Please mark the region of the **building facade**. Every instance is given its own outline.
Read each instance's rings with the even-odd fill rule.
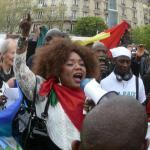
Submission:
[[[48,23],[50,28],[57,27],[68,32],[72,31],[73,30],[73,26],[76,21],[78,17],[93,16],[95,16],[102,17],[106,23],[110,27],[115,25],[124,20],[128,21],[131,26],[133,27],[139,25],[137,26],[148,24],[150,23],[150,5],[148,0],[33,0],[34,11],[33,12],[35,20],[35,22],[44,22]]]
[[[119,22],[123,19],[129,22],[132,27],[138,26],[145,25],[150,23],[150,10],[149,3],[148,1],[140,0],[118,0],[118,5],[117,3],[118,11],[118,22]]]

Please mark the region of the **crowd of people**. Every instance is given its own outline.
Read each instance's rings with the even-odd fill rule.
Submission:
[[[30,32],[32,24],[30,16],[22,20],[19,26],[21,31],[21,35],[18,39],[10,38],[5,39],[0,48],[0,83],[1,81],[0,102],[1,112],[8,108],[4,107],[7,102],[7,95],[5,95],[5,89],[4,84],[7,84],[7,88],[13,88],[18,87],[21,91],[23,96],[21,105],[13,120],[12,127],[13,132],[11,137],[6,137],[0,133],[0,149],[4,149],[8,148],[11,150],[15,149],[32,150],[34,149],[39,150],[45,149],[46,150],[99,150],[144,150],[148,149],[148,139],[146,139],[148,124],[148,118],[146,110],[149,101],[150,89],[149,83],[150,77],[150,63],[149,54],[142,44],[137,46],[131,44],[127,47],[119,46],[109,50],[103,43],[96,41],[90,46],[82,46],[71,41],[69,35],[57,29],[52,29],[48,30],[45,26],[39,26],[35,27],[35,33],[31,37]],[[42,135],[39,138],[37,133],[33,133],[35,124],[30,124],[35,116],[42,121],[46,128],[46,132],[47,138]],[[91,83],[91,79],[95,79],[95,87],[100,90],[95,90],[88,96],[87,92],[95,88],[90,83],[87,87],[90,89],[85,91],[81,86],[81,82],[85,80]],[[15,146],[11,146],[11,141],[16,142]],[[112,57],[107,55],[108,51],[112,53]],[[97,101],[93,95],[99,95]],[[21,119],[26,123],[20,124]],[[32,134],[37,135],[34,140]],[[85,114],[83,110],[88,110]],[[4,101],[4,96],[6,96]]]

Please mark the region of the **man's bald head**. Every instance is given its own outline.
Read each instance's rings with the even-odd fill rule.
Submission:
[[[144,143],[146,143],[145,140],[147,129],[148,124],[147,123],[147,117],[144,106],[141,105],[137,100],[132,97],[124,96],[115,96],[110,99],[102,101],[92,110],[87,115],[84,121],[81,136],[81,150],[142,150],[141,148]]]

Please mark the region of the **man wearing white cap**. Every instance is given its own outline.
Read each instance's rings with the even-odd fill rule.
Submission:
[[[101,81],[100,83],[102,88],[107,91],[115,91],[119,93],[119,95],[133,96],[134,97],[140,101],[140,103],[144,103],[146,99],[145,93],[145,89],[142,81],[141,78],[136,78],[133,74],[131,70],[131,53],[127,48],[123,47],[118,47],[110,50],[114,59],[114,64],[115,66],[113,72],[107,77],[102,80]]]

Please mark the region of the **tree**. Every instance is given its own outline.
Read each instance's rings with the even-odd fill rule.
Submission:
[[[7,32],[7,33],[9,32],[10,33],[18,31],[18,28],[17,28],[21,18],[27,16],[25,15],[31,11],[31,0],[3,0],[5,1],[0,1],[0,21],[1,19],[0,24],[0,31]]]
[[[89,17],[82,17],[77,19],[77,21],[74,26],[73,33],[77,35],[84,36],[92,36],[97,34],[97,32],[101,32],[105,30],[107,27],[107,26],[103,20],[102,18],[98,17],[93,17],[87,16]]]
[[[6,11],[9,3],[8,0],[4,0],[6,1],[0,1],[0,32],[4,32],[5,30],[6,22],[7,16],[7,12]]]
[[[150,51],[150,25],[146,25],[141,27],[137,27],[133,29],[132,30],[132,39],[135,44],[144,44],[146,48],[146,49]]]

